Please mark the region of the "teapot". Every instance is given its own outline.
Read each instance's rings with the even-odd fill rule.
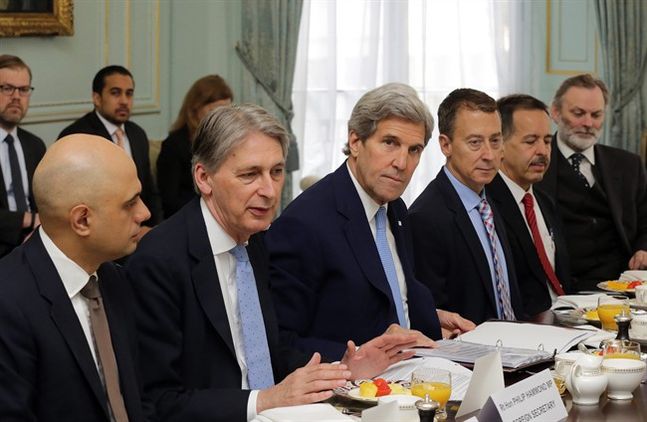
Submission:
[[[607,375],[602,372],[601,368],[603,357],[591,354],[582,354],[573,365],[565,380],[566,386],[571,394],[574,403],[580,405],[596,405],[599,401],[599,397],[606,389],[608,381]]]

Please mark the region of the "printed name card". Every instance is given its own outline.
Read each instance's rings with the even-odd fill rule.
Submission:
[[[491,421],[514,422],[544,421],[548,420],[557,421],[567,418],[567,412],[549,370],[547,369],[543,371],[491,395],[478,416],[478,420]]]

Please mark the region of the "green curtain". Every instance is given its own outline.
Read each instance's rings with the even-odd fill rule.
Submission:
[[[634,152],[639,153],[641,135],[647,126],[647,87],[644,82],[647,71],[647,3],[643,0],[596,0],[594,4],[597,18],[606,81],[611,92],[611,99],[606,122],[605,143]]]
[[[297,143],[290,124],[293,116],[292,91],[299,27],[303,3],[303,0],[242,0],[242,38],[236,47],[238,55],[248,72],[242,75],[243,85],[242,100],[260,105],[275,115],[289,131],[291,139],[286,168],[287,172],[281,203],[283,208],[292,200],[292,172],[299,169],[299,159]]]

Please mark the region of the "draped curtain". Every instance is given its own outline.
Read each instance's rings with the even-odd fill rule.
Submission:
[[[641,135],[647,126],[647,88],[645,84],[645,75],[647,71],[647,7],[643,0],[596,0],[594,4],[597,18],[606,81],[611,94],[611,99],[606,121],[605,139],[607,144],[634,152],[639,153]]]
[[[241,95],[242,102],[248,102],[260,105],[276,116],[290,133],[290,146],[286,166],[286,179],[281,202],[283,207],[292,199],[292,172],[299,168],[299,157],[297,143],[291,127],[293,114],[292,93],[298,35],[303,4],[303,0],[242,0],[241,8],[242,12],[242,38],[236,47],[238,55],[248,72],[243,75],[243,91]]]

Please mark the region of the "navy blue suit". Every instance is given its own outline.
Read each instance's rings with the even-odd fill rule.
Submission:
[[[39,233],[35,233],[30,239],[0,261],[0,421],[102,421],[109,422],[106,394],[82,328],[60,277],[41,240]],[[115,264],[105,262],[97,271],[119,374],[120,387],[130,421],[144,421],[135,365],[136,333],[132,316],[134,312],[134,300],[127,280]]]
[[[432,290],[440,308],[455,312],[477,324],[493,318],[497,318],[497,308],[489,265],[484,251],[476,231],[460,198],[443,168],[410,207],[409,214],[413,236],[416,276]],[[511,250],[506,236],[505,225],[499,214],[493,201],[489,200],[494,216],[495,227],[505,255],[506,260],[512,305],[517,319],[523,319],[525,315],[517,283]]]
[[[398,321],[392,295],[362,203],[345,164],[311,187],[294,200],[271,226],[265,237],[270,254],[271,286],[280,326],[288,340],[304,351],[321,351],[327,358],[338,359],[343,355],[346,341],[350,339],[361,344],[383,333],[390,324]],[[411,326],[432,338],[440,338],[440,328],[432,293],[414,277],[410,234],[404,201],[398,199],[389,203],[387,214],[397,247],[397,253],[401,261],[407,287],[407,297]]]

